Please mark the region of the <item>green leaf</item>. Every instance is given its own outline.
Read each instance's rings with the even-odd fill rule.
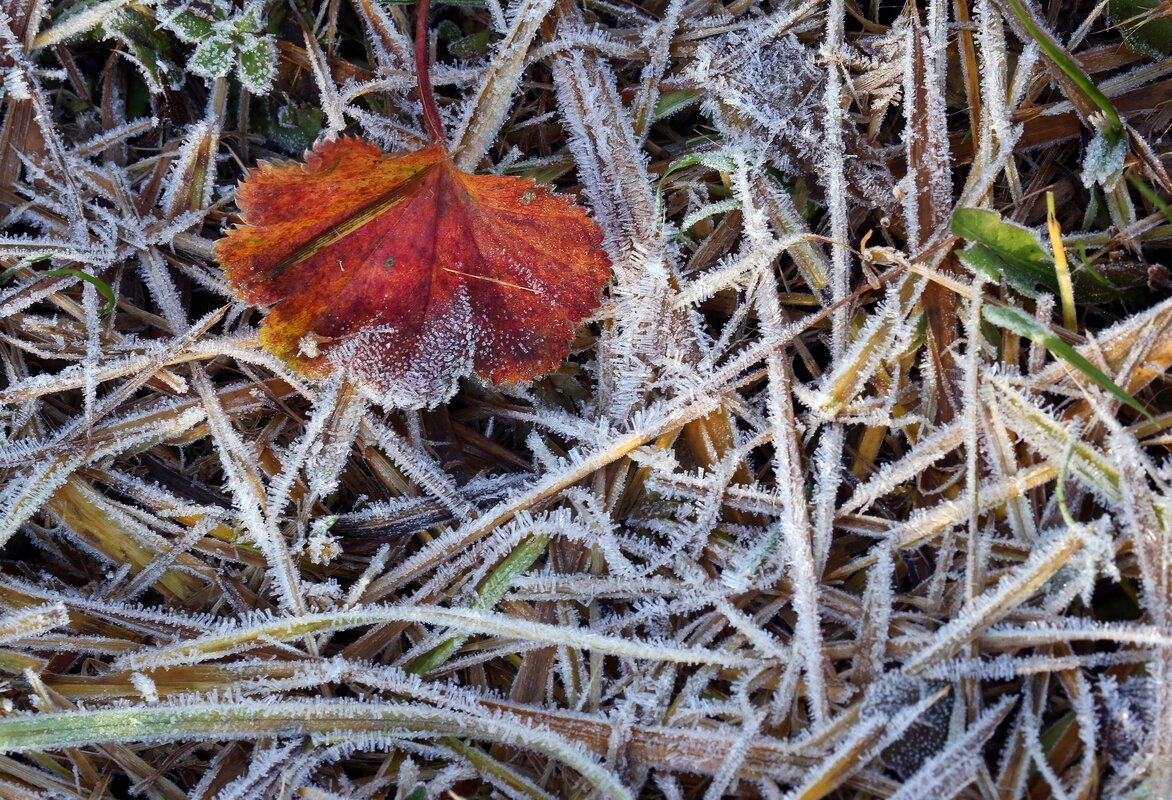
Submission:
[[[234,24],[236,31],[247,34],[254,34],[262,32],[265,28],[265,21],[262,16],[262,6],[258,3],[251,3],[240,14],[235,17]]]
[[[437,27],[437,35],[439,40],[446,43],[454,42],[462,37],[463,33],[458,25],[450,20],[443,20]]]
[[[186,43],[196,43],[210,36],[212,31],[213,20],[197,14],[187,7],[170,13],[162,12],[159,16],[159,24],[173,31],[180,40]]]
[[[1121,31],[1125,42],[1130,48],[1146,54],[1154,58],[1161,58],[1172,54],[1172,17],[1156,12],[1160,5],[1160,0],[1111,0],[1108,6],[1108,13],[1112,21],[1116,23]]]
[[[517,546],[486,579],[476,592],[469,605],[473,610],[485,610],[493,608],[505,594],[515,578],[524,573],[545,552],[550,539],[550,534],[536,534]],[[425,674],[437,668],[447,661],[467,639],[466,635],[461,634],[451,637],[417,658],[406,669],[413,674]]]
[[[270,117],[264,104],[256,103],[254,111],[257,127],[263,132],[269,141],[287,153],[299,155],[314,144],[324,125],[324,113],[319,107],[308,105],[291,105],[283,106],[278,109],[274,119]]]
[[[243,87],[253,94],[262,95],[268,92],[277,73],[277,48],[272,36],[247,37],[240,48],[237,72]]]
[[[654,105],[652,116],[654,121],[658,121],[694,104],[704,95],[704,91],[687,89],[668,91],[661,94]]]
[[[1162,213],[1169,222],[1172,222],[1172,209],[1141,177],[1131,172],[1127,177],[1130,184]]]
[[[1014,223],[1005,222],[997,212],[970,208],[957,210],[953,216],[951,227],[953,233],[973,243],[957,255],[965,265],[993,281],[1004,280],[1021,293],[1032,298],[1037,297],[1036,286],[1040,284],[1053,291],[1057,291],[1058,283],[1053,260],[1042,245],[1038,234]]]
[[[183,72],[171,61],[171,40],[165,33],[157,28],[155,19],[134,6],[126,6],[108,15],[103,23],[104,32],[112,38],[122,42],[130,49],[132,62],[138,67],[152,93],[162,92],[164,83],[172,87],[180,86],[184,79]]]
[[[548,534],[538,534],[528,539],[515,548],[485,580],[479,588],[470,604],[471,608],[479,610],[491,609],[503,598],[515,578],[523,575],[546,550],[550,538]]]
[[[93,32],[101,36],[105,33],[110,16],[127,4],[128,0],[83,0],[60,12],[52,22],[52,26],[37,35],[32,45],[33,50],[61,43]]]
[[[687,167],[702,164],[714,170],[722,172],[730,172],[736,169],[737,162],[733,157],[719,151],[713,152],[704,152],[692,153],[678,158],[669,163],[660,180],[660,192],[666,178],[674,172]]]
[[[39,276],[44,277],[72,276],[91,284],[106,298],[106,304],[100,313],[103,318],[112,311],[116,303],[116,298],[110,286],[99,278],[80,270],[72,268],[60,268],[34,273]],[[0,274],[0,284],[5,283],[24,268],[30,268],[34,264],[47,260],[54,256],[50,253],[43,253],[38,255],[24,258],[12,267]]]
[[[201,41],[188,62],[191,71],[198,75],[209,78],[225,77],[231,69],[233,64],[232,56],[235,42],[228,36],[218,35]]]
[[[1012,10],[1045,53],[1102,112],[1105,118],[1105,123],[1101,130],[1109,145],[1113,146],[1125,137],[1121,117],[1110,101],[1063,46],[1039,25],[1032,11],[1027,9],[1019,0],[1005,0]]]
[[[38,255],[26,257],[22,259],[17,263],[0,274],[0,285],[6,282],[23,269],[32,265],[49,259],[53,257],[53,253],[43,253]]]
[[[1039,234],[1014,223],[1006,222],[995,212],[984,209],[958,209],[953,216],[951,228],[953,233],[970,241],[971,245],[957,254],[965,266],[995,282],[1003,280],[1026,297],[1037,298],[1039,286],[1056,293],[1059,287],[1055,266],[1049,252],[1042,244]],[[1098,271],[1085,263],[1074,268],[1071,275],[1076,303],[1083,304],[1105,302],[1120,299],[1130,299],[1147,281],[1147,268],[1143,265],[1100,265]]]
[[[982,308],[984,318],[991,323],[1024,337],[1047,348],[1052,354],[1066,361],[1119,400],[1152,420],[1151,414],[1136,400],[1115,383],[1112,379],[1100,370],[1055,334],[1050,329],[1022,310],[1013,306],[1000,307],[987,305]]]
[[[723,214],[741,207],[741,201],[738,199],[731,199],[705,205],[705,206],[689,215],[681,222],[680,229],[681,234],[687,231],[696,224],[702,220],[715,215]]]
[[[664,185],[668,177],[675,171],[691,166],[702,164],[714,170],[721,172],[732,172],[738,164],[735,159],[721,152],[705,151],[682,156],[670,162],[664,171],[657,185],[656,200],[658,214],[662,215]]]
[[[448,49],[454,56],[464,59],[477,58],[487,53],[493,42],[500,38],[494,31],[485,30],[461,38],[448,45]]]

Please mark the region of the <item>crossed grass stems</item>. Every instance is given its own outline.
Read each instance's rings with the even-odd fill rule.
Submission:
[[[1080,149],[1061,142],[1093,118],[1079,81],[1057,78],[1010,6],[980,5],[972,23],[947,29],[943,4],[929,4],[922,24],[856,28],[840,4],[778,8],[672,3],[653,8],[578,7],[562,0],[524,0],[515,12],[445,9],[445,16],[503,34],[489,58],[469,66],[440,60],[432,77],[468,98],[443,107],[460,168],[477,169],[490,154],[509,170],[574,181],[597,215],[615,270],[613,285],[566,367],[527,388],[468,384],[450,407],[415,413],[379,408],[344,380],[307,383],[256,346],[257,313],[232,305],[209,249],[231,207],[211,191],[266,151],[244,126],[230,76],[193,80],[177,95],[192,121],[119,119],[103,105],[97,136],[61,109],[69,84],[42,73],[49,46],[67,71],[78,46],[8,19],[6,54],[30,90],[7,101],[3,199],[22,213],[0,248],[13,273],[0,298],[7,385],[0,534],[6,543],[2,665],[17,714],[0,720],[2,787],[97,797],[128,781],[154,798],[277,796],[284,786],[312,793],[467,790],[480,781],[506,796],[1068,797],[1172,794],[1168,685],[1168,423],[1159,394],[1172,351],[1168,300],[1081,310],[1081,330],[1055,324],[1055,298],[1028,299],[959,268],[949,227],[952,210],[983,205],[1041,225],[1043,187],[1059,194],[1068,250],[1095,255],[1159,249],[1169,234],[1161,211],[1127,181],[1086,193],[1070,174]],[[363,133],[391,148],[424,143],[409,95],[411,49],[402,8],[357,2],[346,12],[336,3],[273,35],[283,63],[271,95],[319,104],[325,132]],[[1167,198],[1167,179],[1145,142],[1158,141],[1163,73],[1083,29],[1061,40],[1125,113],[1128,173]],[[1044,348],[982,323],[984,305],[1023,307],[1152,413],[1144,418]],[[792,73],[821,76],[801,94],[815,118],[786,119],[743,84],[763,53],[798,58]],[[785,149],[800,122],[817,126],[818,160]],[[1075,235],[1086,196],[1101,199],[1100,227]],[[115,58],[89,102],[134,74]],[[334,44],[349,23],[369,51],[363,59]],[[117,301],[108,315],[100,288],[76,273],[98,276]],[[972,121],[963,140],[945,115],[964,112]],[[721,91],[698,95],[696,64]],[[963,103],[942,94],[952,74],[963,84]]]

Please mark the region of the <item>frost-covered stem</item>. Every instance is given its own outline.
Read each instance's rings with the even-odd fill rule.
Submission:
[[[432,604],[364,606],[347,611],[310,614],[300,610],[294,616],[252,618],[234,626],[227,626],[204,635],[185,639],[182,643],[126,655],[119,663],[119,668],[140,669],[192,665],[219,658],[262,643],[266,646],[369,625],[401,622],[442,626],[460,634],[500,636],[546,645],[592,650],[609,655],[662,663],[709,664],[726,669],[746,669],[755,666],[754,660],[743,655],[701,647],[671,646],[662,642],[598,633],[590,629],[564,624],[541,623],[477,609],[451,609]]]
[[[534,37],[553,6],[553,0],[523,0],[515,9],[512,22],[492,61],[487,67],[479,88],[472,102],[466,104],[459,129],[453,137],[456,143],[456,151],[453,155],[457,168],[471,172],[484,157],[508,115],[512,98],[526,64],[526,57]]]
[[[799,430],[792,403],[792,377],[789,365],[780,347],[769,352],[766,362],[769,379],[769,422],[773,436],[774,454],[773,466],[780,495],[785,501],[784,512],[778,519],[786,541],[794,597],[793,606],[798,618],[795,628],[795,650],[800,651],[804,660],[810,713],[817,725],[827,720],[830,711],[822,671],[824,655],[821,633],[817,575],[822,571],[811,543],[811,530],[804,496],[804,482],[797,442]],[[780,341],[784,337],[783,317],[775,278],[771,270],[762,273],[758,299],[758,314],[763,332],[772,340]]]
[[[425,125],[430,142],[434,145],[440,145],[446,148],[446,137],[429,76],[428,19],[430,7],[430,0],[418,0],[415,30],[415,58],[417,74],[417,83],[424,114]]]
[[[836,306],[832,316],[831,348],[835,359],[842,357],[847,345],[847,327],[851,311],[842,303],[849,291],[849,272],[848,251],[842,244],[850,240],[846,204],[846,184],[844,172],[844,146],[842,101],[843,88],[839,62],[844,39],[844,20],[846,16],[843,0],[832,0],[826,14],[826,34],[822,48],[827,72],[823,100],[826,111],[825,126],[825,144],[823,164],[829,199],[830,236],[836,243],[832,249],[831,300]]]
[[[222,736],[229,739],[272,738],[320,736],[323,742],[376,742],[388,748],[404,739],[430,740],[446,734],[474,737],[530,749],[562,761],[580,774],[601,797],[613,800],[631,800],[632,795],[612,772],[599,764],[595,757],[560,736],[537,728],[514,716],[480,719],[468,713],[400,702],[380,704],[345,700],[322,702],[225,703],[219,702],[161,704],[153,708],[117,709],[29,715],[4,719],[0,726],[0,751],[11,752],[122,742],[200,740]]]
[[[981,440],[980,417],[982,410],[979,392],[979,373],[981,365],[980,338],[981,334],[982,276],[978,273],[975,278],[966,321],[966,355],[964,367],[963,426],[965,434],[966,468],[966,492],[972,499],[974,509],[979,506],[980,474],[980,444]],[[965,602],[971,602],[985,589],[985,566],[978,514],[974,513],[969,516],[968,525],[966,584]]]
[[[823,167],[829,201],[830,237],[836,244],[831,248],[830,299],[832,308],[830,345],[833,362],[840,365],[847,349],[851,310],[848,303],[850,262],[846,244],[850,239],[846,199],[847,193],[845,173],[844,113],[842,103],[844,91],[840,61],[845,38],[845,0],[831,0],[826,13],[825,37],[822,48],[826,69],[826,82],[823,98],[825,111],[825,146]],[[841,465],[846,433],[840,424],[830,423],[820,441],[816,457],[817,471],[813,525],[813,555],[817,563],[824,564],[828,553],[834,518],[834,503],[841,481]]]
[[[301,587],[300,574],[283,534],[267,514],[262,496],[261,481],[249,459],[248,451],[232,424],[201,365],[193,365],[191,372],[192,383],[203,404],[209,430],[216,445],[227,484],[235,496],[241,524],[258,546],[265,558],[281,604],[293,614],[306,614],[306,601]]]
[[[8,62],[2,71],[13,76],[23,86],[26,97],[15,97],[6,79],[9,107],[14,101],[25,100],[31,103],[36,123],[41,132],[45,151],[54,161],[60,178],[67,190],[63,197],[69,205],[71,213],[69,223],[79,237],[85,237],[84,211],[82,207],[78,188],[57,128],[54,124],[50,106],[26,53],[21,40],[10,24],[11,17],[6,13],[0,15],[0,63]],[[6,12],[10,12],[11,6],[7,2],[4,7]]]

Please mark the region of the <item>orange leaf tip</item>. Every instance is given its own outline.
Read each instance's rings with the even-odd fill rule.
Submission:
[[[598,227],[573,199],[520,178],[463,173],[455,167],[441,146],[389,156],[363,140],[343,138],[318,144],[303,162],[264,163],[251,171],[236,193],[244,221],[216,243],[216,254],[235,293],[247,303],[270,307],[261,330],[262,344],[300,372],[315,377],[344,371],[380,402],[408,409],[443,403],[455,393],[460,378],[473,372],[494,383],[530,381],[554,368],[567,356],[575,324],[592,313],[610,270]]]

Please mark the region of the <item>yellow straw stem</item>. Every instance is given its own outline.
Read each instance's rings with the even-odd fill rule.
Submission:
[[[1052,192],[1046,192],[1047,210],[1047,224],[1051,245],[1053,251],[1063,315],[1063,326],[1071,331],[1077,331],[1077,323],[1074,300],[1073,287],[1069,267],[1061,237],[1061,231],[1056,218],[1054,196]]]

